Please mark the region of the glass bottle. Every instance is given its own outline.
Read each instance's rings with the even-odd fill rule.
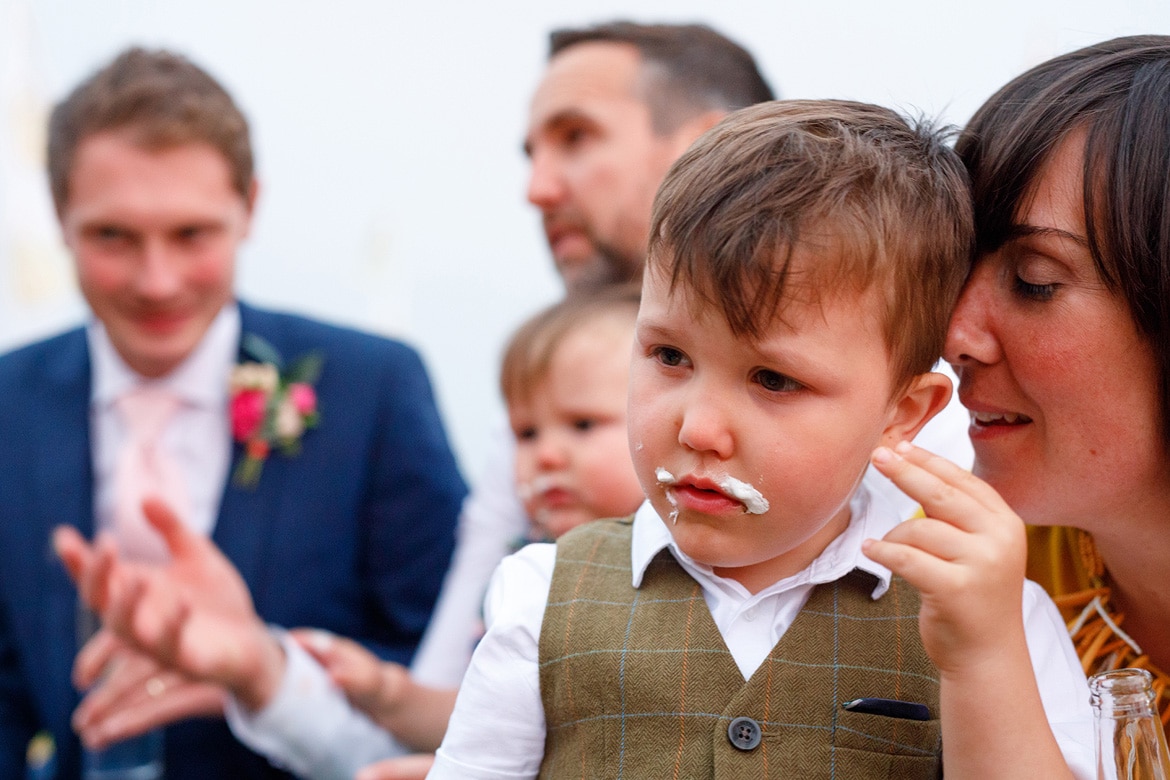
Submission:
[[[1152,675],[1142,669],[1119,669],[1096,674],[1089,679],[1090,697],[1095,716],[1095,733],[1097,749],[1097,780],[1170,780],[1170,755],[1162,725],[1153,708]]]

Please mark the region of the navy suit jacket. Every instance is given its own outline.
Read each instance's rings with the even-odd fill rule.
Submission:
[[[228,479],[212,538],[240,570],[265,621],[282,626],[317,626],[358,639],[388,658],[408,663],[427,622],[453,549],[456,518],[466,490],[445,436],[423,366],[415,352],[404,344],[294,316],[261,311],[241,304],[242,332],[261,335],[290,362],[315,349],[326,358],[317,384],[321,424],[305,433],[299,455],[270,454],[256,488],[240,488]],[[54,526],[68,522],[90,537],[94,529],[89,407],[92,374],[84,329],[77,329],[0,357],[0,498],[0,779],[23,778],[25,744],[37,730],[50,729],[57,743],[58,778],[78,778],[79,744],[68,723],[79,698],[69,679],[76,650],[77,595],[73,585],[51,551],[50,534]],[[167,729],[168,779],[286,777],[232,738],[222,719],[188,721]],[[232,470],[243,453],[235,444]]]

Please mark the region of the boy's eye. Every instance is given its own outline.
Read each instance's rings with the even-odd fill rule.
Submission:
[[[656,347],[652,352],[652,356],[658,360],[663,366],[674,367],[685,365],[686,361],[686,357],[683,352],[672,347],[665,346],[663,347]]]
[[[526,441],[535,439],[537,434],[537,430],[533,425],[528,427],[525,427],[514,430],[514,436],[519,441]]]
[[[595,421],[588,418],[582,418],[574,421],[573,425],[575,430],[582,432],[586,432],[592,429],[595,425]]]
[[[780,373],[771,370],[761,369],[754,374],[753,379],[758,384],[764,389],[770,392],[792,392],[801,388],[800,383],[793,379]]]

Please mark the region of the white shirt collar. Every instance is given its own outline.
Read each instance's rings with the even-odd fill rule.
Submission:
[[[174,370],[156,381],[192,406],[212,409],[224,406],[228,394],[227,379],[238,356],[241,326],[239,306],[232,300],[221,309],[192,353]],[[92,387],[91,400],[94,407],[102,408],[112,403],[135,385],[148,381],[129,367],[115,349],[103,324],[95,318],[86,328],[92,368]]]
[[[898,514],[883,496],[869,489],[863,481],[850,500],[851,520],[846,530],[833,540],[819,556],[804,570],[765,589],[761,594],[785,590],[805,584],[820,584],[835,581],[856,568],[874,575],[879,581],[872,594],[873,598],[880,598],[889,587],[891,574],[889,570],[861,554],[861,542],[868,538],[881,538],[899,522]],[[714,574],[710,567],[693,561],[676,546],[665,523],[647,500],[636,512],[632,531],[631,552],[632,586],[638,588],[648,565],[659,551],[667,547],[684,568],[698,571],[728,587],[746,591],[739,583]]]

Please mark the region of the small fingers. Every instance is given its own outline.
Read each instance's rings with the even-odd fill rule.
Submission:
[[[885,447],[876,448],[871,458],[873,465],[900,489],[922,506],[927,515],[953,523],[968,531],[977,531],[987,526],[991,514],[1011,514],[998,494],[981,480],[945,459],[902,441],[895,450]]]
[[[972,536],[951,524],[929,518],[913,518],[897,524],[883,537],[884,541],[906,545],[922,551],[941,560],[951,562],[965,558],[972,548]]]
[[[904,579],[921,592],[929,592],[937,589],[940,583],[945,581],[948,570],[954,569],[952,565],[929,553],[909,545],[887,540],[868,539],[863,542],[862,551],[867,557]]]
[[[423,780],[433,765],[434,761],[434,754],[416,754],[382,761],[363,768],[355,776],[355,780]]]

